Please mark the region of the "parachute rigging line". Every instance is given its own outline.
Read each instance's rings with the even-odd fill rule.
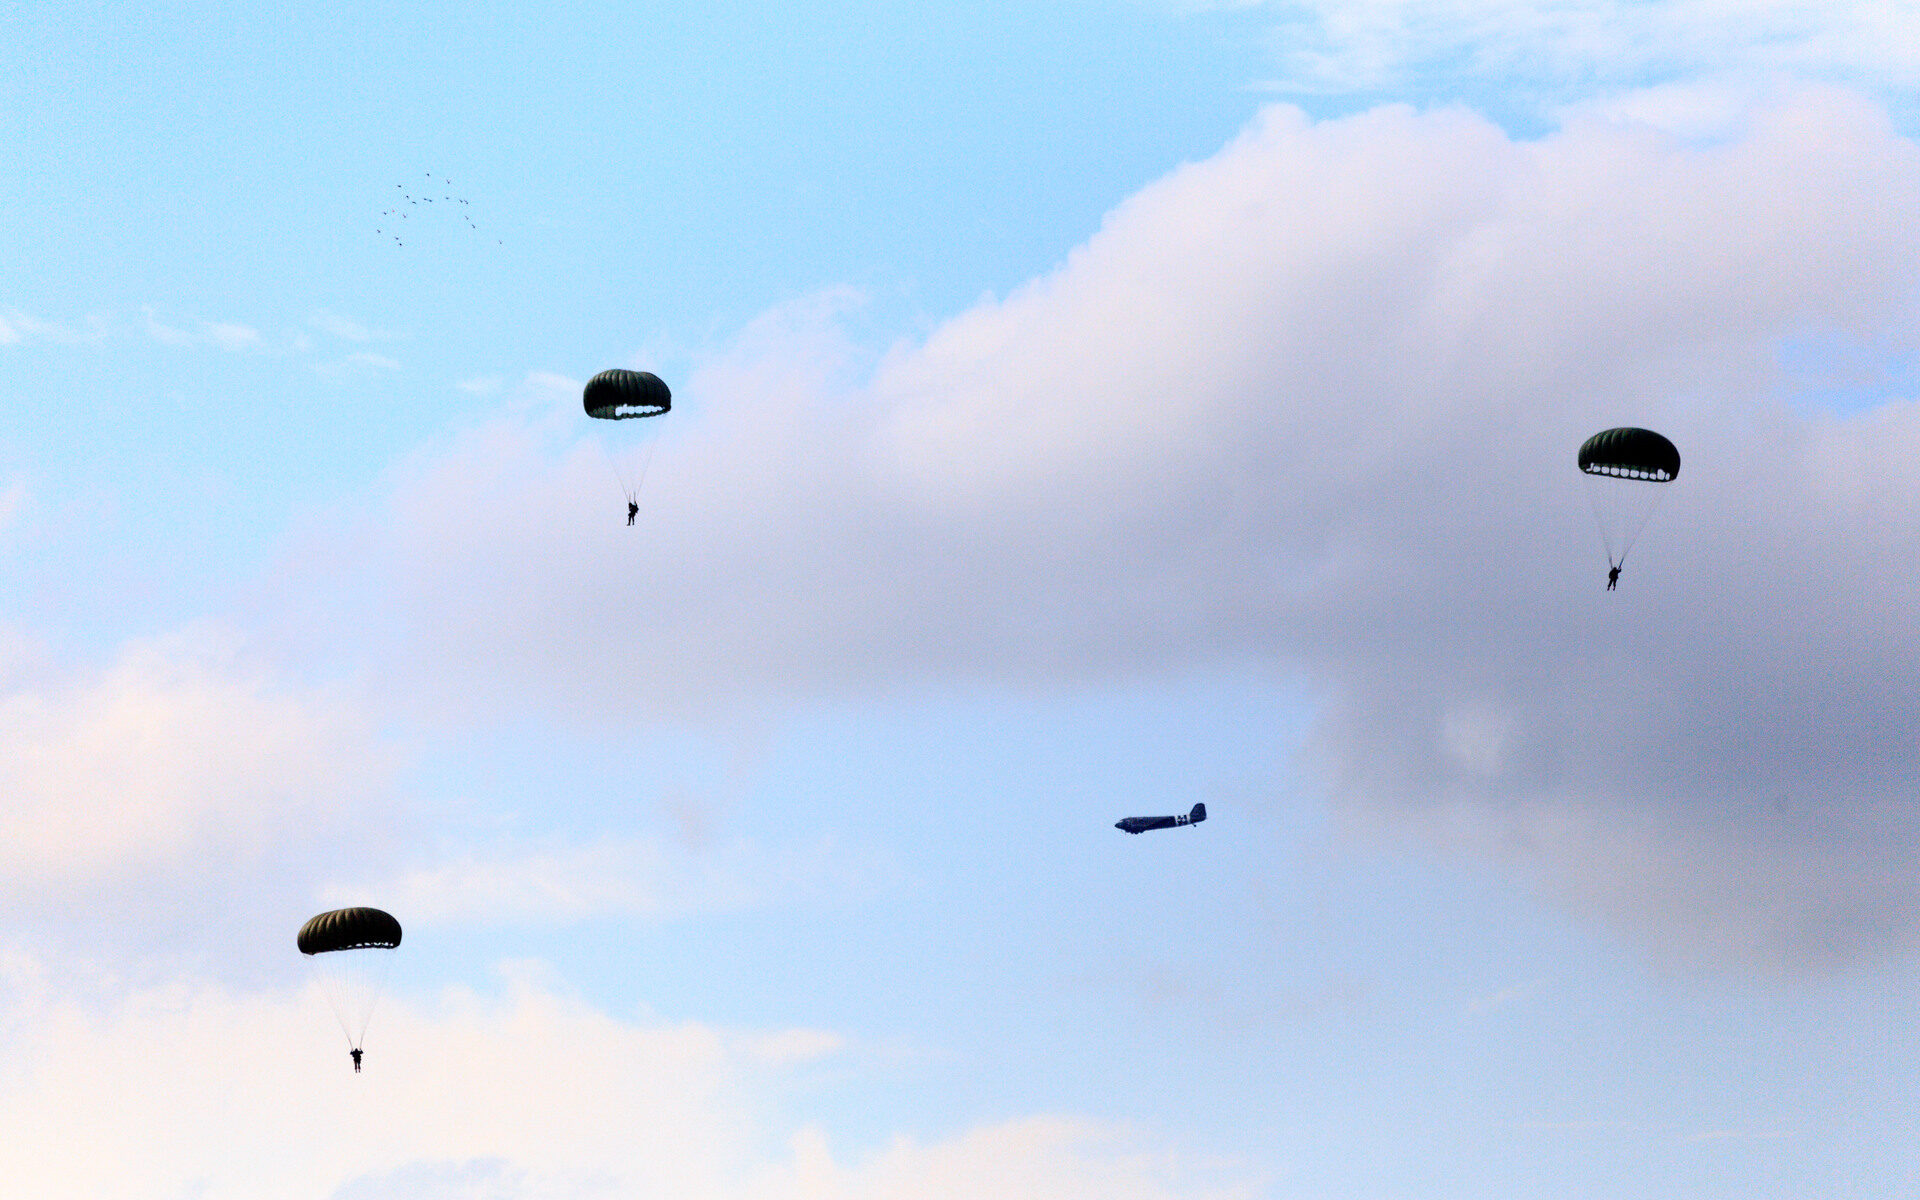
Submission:
[[[1652,497],[1637,514],[1630,517],[1620,531],[1620,547],[1616,556],[1611,526],[1619,522],[1616,514],[1609,511],[1610,506],[1616,509],[1621,507],[1618,497],[1605,496],[1601,491],[1589,492],[1590,507],[1600,528],[1610,567],[1622,567],[1629,552],[1665,497],[1665,489],[1652,492]]]
[[[629,483],[627,475],[620,467],[617,459],[605,445],[601,446],[604,458],[619,483],[626,498],[631,503],[637,503],[637,498],[644,485],[655,449],[656,442],[650,441],[645,445],[639,470],[633,482]]]

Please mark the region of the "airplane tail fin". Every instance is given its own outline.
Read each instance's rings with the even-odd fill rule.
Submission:
[[[1190,813],[1190,822],[1197,823],[1205,820],[1207,815],[1204,803],[1196,803],[1193,807]]]

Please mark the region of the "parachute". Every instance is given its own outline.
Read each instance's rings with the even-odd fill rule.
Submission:
[[[306,922],[296,935],[299,952],[312,958],[329,1001],[353,1051],[359,1051],[391,965],[393,951],[401,943],[402,931],[396,918],[377,908],[357,907],[320,913]]]
[[[588,416],[598,419],[617,420],[659,416],[671,410],[671,393],[667,385],[651,372],[611,369],[595,375],[587,384],[583,393],[583,405]],[[608,462],[619,480],[629,505],[629,524],[653,449],[649,443],[647,458],[642,463],[639,473],[631,482],[611,453],[607,452]]]
[[[400,944],[402,933],[398,920],[382,910],[361,907],[336,910],[317,915],[305,923],[297,936],[297,945],[302,954],[312,955],[364,948],[394,949]]]
[[[1673,443],[1660,434],[1643,428],[1619,427],[1598,432],[1583,443],[1578,452],[1578,468],[1589,477],[1589,492],[1611,567],[1622,565],[1629,550],[1666,492],[1664,486],[1676,478],[1680,468],[1680,455]]]
[[[588,382],[583,393],[584,408],[589,416],[600,419],[624,419],[656,416],[671,411],[671,391],[659,377],[649,372],[613,369],[599,373]]]

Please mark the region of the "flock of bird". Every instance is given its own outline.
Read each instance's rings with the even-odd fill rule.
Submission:
[[[432,205],[436,198],[424,194],[427,189],[422,189],[423,194],[418,197],[412,195],[405,184],[396,184],[395,188],[402,191],[402,202],[394,207],[382,211],[379,217],[387,219],[384,225],[376,228],[376,233],[393,238],[397,245],[405,245],[398,228],[397,221],[411,219],[409,209],[416,208],[422,203]],[[470,205],[467,199],[448,194],[454,186],[451,180],[443,177],[440,184],[444,194],[438,199],[450,205],[456,204],[463,207],[454,210],[474,233],[479,231],[466,210]],[[385,225],[396,225],[394,233],[388,234]],[[425,177],[430,185],[433,177],[426,172]]]

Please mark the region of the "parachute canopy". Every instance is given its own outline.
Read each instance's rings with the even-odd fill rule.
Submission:
[[[1586,474],[1659,482],[1671,482],[1680,470],[1680,456],[1674,444],[1661,434],[1643,428],[1619,427],[1597,433],[1585,441],[1579,449],[1578,466]]]
[[[399,922],[388,913],[374,908],[356,907],[322,913],[308,920],[299,931],[297,941],[299,951],[308,955],[363,948],[395,948],[400,944],[402,933]]]
[[[602,419],[621,419],[656,416],[668,412],[671,406],[671,391],[660,378],[649,372],[611,369],[594,376],[586,385],[583,396],[584,408],[589,416]]]

